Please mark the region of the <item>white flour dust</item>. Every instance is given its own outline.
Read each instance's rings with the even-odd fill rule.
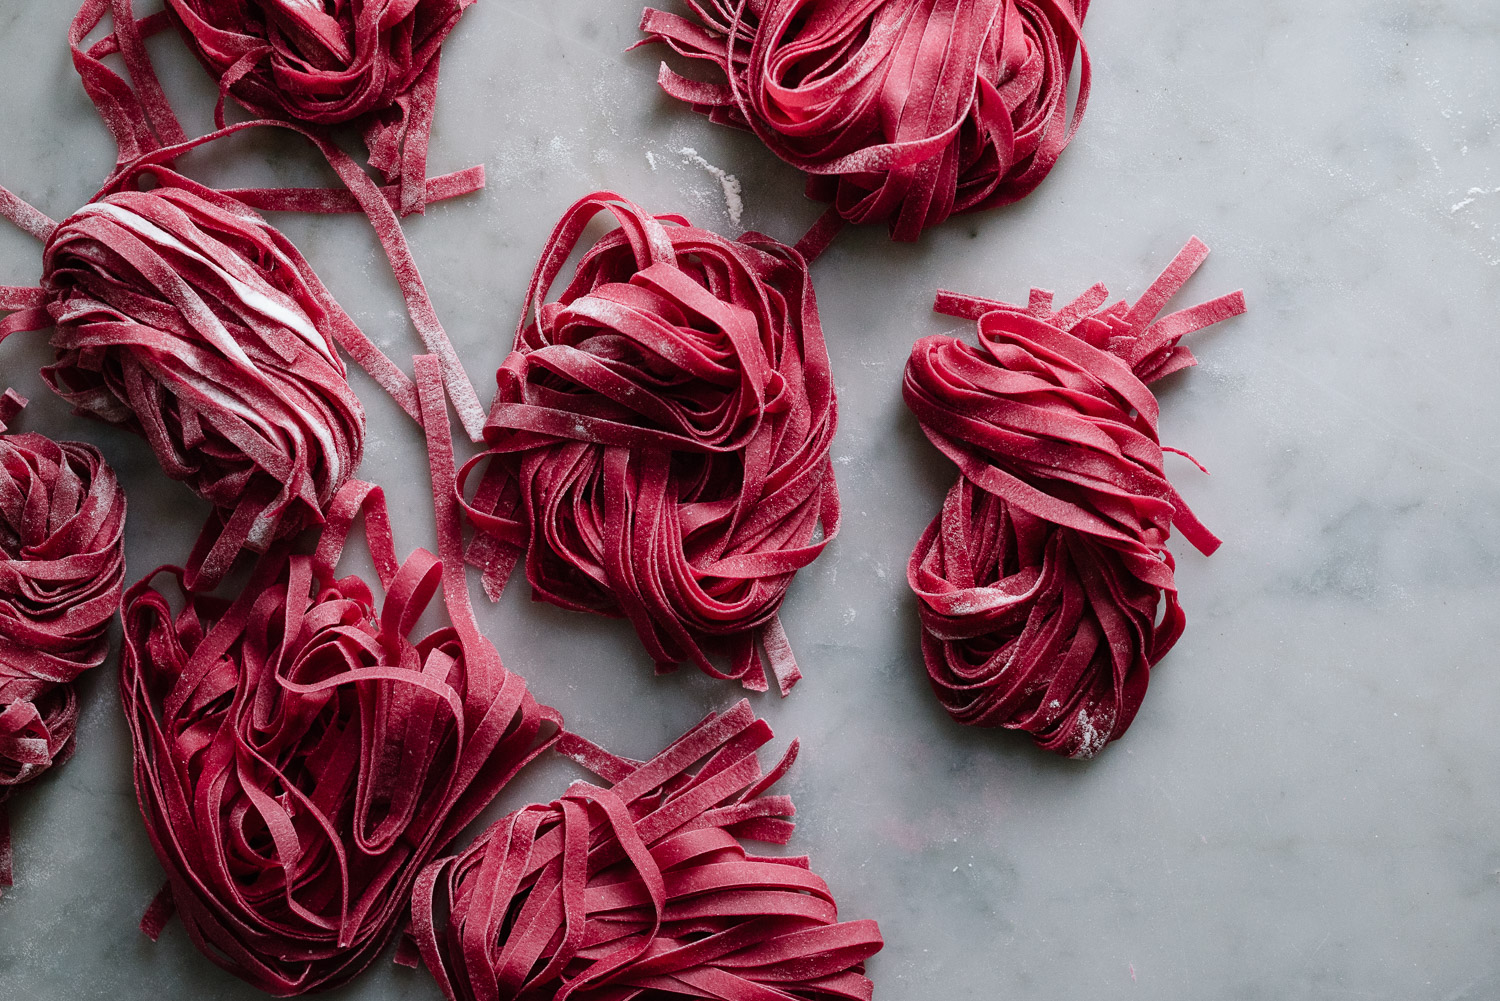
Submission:
[[[722,188],[727,214],[732,225],[739,226],[744,207],[741,184],[737,177],[710,163],[692,147],[683,147],[677,151],[685,160],[695,163],[717,179]]]
[[[1097,727],[1089,715],[1086,708],[1080,708],[1077,715],[1077,724],[1082,733],[1082,740],[1078,749],[1073,753],[1072,757],[1080,759],[1092,758],[1106,743],[1109,732],[1108,728]]]
[[[1455,213],[1475,202],[1478,197],[1500,193],[1500,185],[1494,188],[1470,187],[1466,193],[1467,197],[1450,207],[1450,214]]]

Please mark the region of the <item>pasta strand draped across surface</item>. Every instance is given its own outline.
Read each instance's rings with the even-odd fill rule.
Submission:
[[[718,122],[752,130],[778,157],[808,174],[808,193],[849,223],[887,222],[894,239],[908,241],[952,215],[1015,202],[1037,188],[1075,133],[1087,103],[1091,71],[1080,33],[1089,0],[687,0],[692,18],[648,8],[640,24],[648,42],[663,42],[683,57],[713,66],[714,81],[691,80],[662,64],[658,80],[664,91]],[[1080,86],[1070,121],[1067,89],[1075,55],[1081,59]]]
[[[929,439],[962,473],[912,554],[907,579],[921,601],[924,658],[934,693],[959,723],[1027,730],[1041,747],[1065,755],[1090,758],[1129,727],[1145,694],[1150,670],[1174,644],[1185,627],[1166,541],[1174,526],[1206,556],[1220,544],[1196,519],[1165,475],[1156,401],[1145,383],[1197,362],[1179,340],[1187,333],[1245,311],[1239,291],[1161,318],[1156,315],[1208,254],[1195,237],[1136,303],[1104,306],[1108,292],[1098,284],[1070,304],[1054,310],[1050,293],[1034,289],[1027,307],[939,292],[937,311],[978,320],[978,348],[950,335],[918,340],[906,367],[903,395]]]
[[[92,445],[70,442],[59,443],[38,434],[6,434],[6,425],[26,403],[10,389],[0,396],[0,889],[12,884],[11,846],[4,802],[20,787],[71,756],[79,711],[74,679],[103,662],[108,648],[108,627],[119,608],[125,570],[123,546],[126,498],[111,468]]]
[[[511,353],[499,369],[497,392],[485,433],[491,449],[463,470],[461,484],[478,461],[491,460],[467,510],[479,533],[470,553],[494,599],[522,553],[535,596],[567,608],[628,617],[661,671],[688,660],[713,677],[738,679],[749,690],[767,690],[764,654],[784,695],[800,676],[776,614],[795,572],[812,562],[838,531],[839,505],[829,452],[836,425],[835,396],[810,276],[801,254],[757,233],[731,241],[672,216],[653,217],[617,195],[599,192],[576,203],[559,222],[538,264]],[[620,224],[585,252],[572,281],[557,300],[547,301],[549,290],[593,215],[610,211]],[[731,660],[727,671],[715,666],[710,655],[724,653]]]
[[[420,868],[486,807],[515,773],[555,740],[561,717],[533,699],[523,678],[504,669],[493,645],[478,632],[467,597],[440,371],[431,356],[418,363],[418,383],[432,447],[441,559],[420,549],[398,566],[381,490],[353,479],[338,492],[314,555],[294,555],[280,543],[258,561],[248,587],[233,601],[189,593],[178,609],[157,580],[182,581],[182,570],[162,567],[127,593],[121,691],[135,749],[135,787],[149,835],[169,880],[170,902],[149,912],[142,929],[155,934],[174,906],[194,942],[209,958],[263,990],[283,996],[340,985],[361,971],[389,941],[406,912],[410,888]],[[357,576],[338,578],[333,570],[360,513],[384,596],[383,601]],[[408,636],[440,587],[451,624],[413,642]]]
[[[413,927],[424,962],[451,1001],[692,997],[728,1001],[869,1001],[873,991],[862,964],[884,945],[874,920],[840,921],[827,883],[810,871],[806,857],[758,857],[745,851],[745,839],[785,845],[793,830],[791,800],[767,791],[789,769],[798,745],[768,774],[763,774],[754,752],[773,735],[743,701],[726,713],[712,715],[645,764],[615,756],[569,733],[559,748],[612,785],[604,788],[580,781],[552,804],[528,806],[496,822],[462,854],[437,860],[424,870],[413,895]]]

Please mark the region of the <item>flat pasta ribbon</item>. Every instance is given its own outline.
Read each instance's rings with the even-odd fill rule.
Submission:
[[[1208,254],[1195,237],[1134,306],[1121,302],[1106,307],[1107,289],[1097,284],[1069,305],[1053,310],[1051,293],[1033,289],[1027,307],[939,292],[936,311],[978,320],[978,348],[950,335],[918,340],[907,364],[902,394],[929,440],[960,468],[960,477],[912,553],[907,579],[920,600],[924,659],[933,690],[949,714],[961,723],[1025,730],[1047,751],[1090,758],[1129,727],[1145,694],[1150,670],[1178,640],[1185,625],[1166,542],[1174,525],[1207,556],[1220,542],[1199,523],[1165,475],[1156,401],[1144,384],[1197,362],[1179,341],[1185,334],[1245,311],[1240,291],[1157,319],[1158,313]]]
[[[783,695],[801,677],[776,614],[796,571],[812,562],[839,530],[839,504],[829,453],[836,425],[836,401],[807,263],[796,251],[753,232],[733,242],[673,216],[655,216],[607,191],[585,197],[563,216],[541,256],[511,353],[497,372],[498,388],[485,432],[490,448],[464,468],[461,486],[477,463],[491,460],[467,512],[479,532],[469,558],[485,571],[485,589],[496,599],[521,553],[536,597],[567,608],[628,617],[661,671],[688,660],[713,677],[736,679],[752,691],[768,689],[762,647]],[[620,225],[585,251],[572,281],[557,300],[547,301],[550,288],[594,214],[611,211]],[[710,657],[722,651],[731,663],[724,671]]]
[[[175,908],[193,942],[210,959],[261,989],[282,997],[343,984],[363,969],[388,942],[406,913],[410,888],[420,869],[485,808],[518,770],[557,740],[561,717],[533,699],[523,678],[504,669],[493,645],[479,633],[468,603],[440,367],[424,355],[417,367],[424,422],[430,435],[441,558],[421,549],[397,565],[382,491],[353,479],[338,492],[313,556],[295,555],[281,543],[259,559],[246,590],[231,600],[190,593],[175,600],[184,572],[172,566],[154,572],[126,594],[121,693],[135,751],[135,787],[152,845],[168,876],[168,887],[142,923],[153,938]],[[338,578],[333,569],[360,514],[384,600],[357,576]],[[440,587],[451,623],[414,642],[407,637]]]
[[[679,55],[714,67],[710,82],[686,78],[663,63],[657,80],[665,92],[718,122],[751,130],[781,159],[807,174],[809,196],[833,203],[822,227],[885,221],[894,239],[908,241],[952,215],[1015,202],[1037,188],[1077,130],[1087,104],[1091,75],[1081,31],[1089,0],[687,0],[692,17],[647,8],[641,21],[646,43],[663,42]],[[1067,85],[1075,56],[1081,60],[1080,86],[1070,121]]]
[[[125,570],[123,541],[127,501],[113,471],[96,449],[84,443],[57,442],[38,434],[6,434],[6,425],[27,402],[8,389],[0,398],[0,888],[12,886],[12,854],[5,802],[16,790],[67,759],[73,751],[78,712],[75,678],[102,663],[108,650],[108,628],[119,608]]]
[[[184,42],[219,85],[216,126],[225,127],[224,102],[229,95],[255,116],[302,123],[323,130],[350,122],[363,130],[371,166],[400,191],[396,203],[402,216],[425,209],[427,154],[435,107],[441,45],[473,0],[340,0],[334,3],[275,0],[167,0],[166,11],[136,20],[129,0],[85,0],[69,31],[75,66],[121,144],[122,164],[157,146],[181,143],[186,137],[162,89],[144,45],[144,39],[175,24]],[[102,60],[118,51],[135,85],[134,93]],[[111,14],[113,29],[102,39],[85,48],[84,40]]]
[[[422,872],[413,894],[413,930],[423,961],[450,1000],[688,998],[737,1001],[870,1001],[873,985],[864,975],[864,962],[884,945],[874,920],[840,921],[832,894],[803,857],[762,857],[746,852],[744,840],[785,844],[793,831],[791,799],[767,793],[795,759],[796,742],[770,774],[763,774],[754,752],[773,736],[744,700],[726,713],[711,715],[647,763],[619,758],[569,733],[558,748],[612,784],[606,787],[579,782],[552,804],[528,806],[498,821],[460,855],[437,859]]]

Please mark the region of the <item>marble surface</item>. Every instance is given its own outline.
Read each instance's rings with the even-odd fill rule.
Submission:
[[[845,917],[878,917],[888,945],[868,966],[880,999],[1484,999],[1500,997],[1500,675],[1494,654],[1500,638],[1500,344],[1493,319],[1500,294],[1500,4],[1430,0],[1235,3],[1099,2],[1086,23],[1097,73],[1086,125],[1051,177],[1025,205],[952,221],[914,246],[892,246],[879,230],[845,233],[813,270],[841,398],[841,428],[834,450],[848,520],[843,535],[794,585],[783,616],[808,677],[789,699],[755,699],[783,739],[800,735],[806,752],[790,783],[802,820],[795,842],[836,890]],[[961,729],[927,693],[904,562],[952,477],[899,402],[899,371],[915,337],[960,326],[928,311],[936,286],[1016,298],[1034,283],[1071,295],[1097,280],[1133,296],[1192,232],[1215,250],[1185,294],[1199,299],[1244,286],[1251,312],[1194,339],[1203,366],[1162,385],[1163,437],[1207,463],[1211,478],[1173,459],[1179,489],[1227,544],[1209,561],[1174,540],[1189,630],[1161,666],[1129,735],[1091,763],[1053,759],[1017,735]],[[640,1],[480,0],[447,44],[432,156],[435,171],[484,162],[490,188],[410,222],[409,235],[444,320],[483,392],[504,352],[537,250],[563,207],[602,187],[732,233],[719,182],[685,148],[741,180],[745,226],[791,240],[817,216],[794,174],[753,142],[673,105],[654,88],[656,53],[630,52]],[[199,957],[175,925],[153,946],[134,927],[162,878],[137,815],[112,663],[85,681],[78,757],[12,802],[18,883],[0,902],[0,997],[34,999],[252,999],[256,992]],[[689,671],[657,679],[627,625],[531,603],[519,585],[480,618],[508,661],[581,732],[640,757],[739,692]],[[59,219],[89,197],[112,160],[112,147],[70,69],[64,37],[72,4],[10,0],[0,13],[0,181]],[[142,442],[69,416],[38,380],[45,338],[20,336],[0,347],[0,377],[36,400],[18,426],[99,443],[128,487],[131,576],[185,554],[204,506],[162,477]],[[278,217],[344,305],[395,356],[418,344],[363,220]],[[358,372],[372,437],[365,473],[393,491],[401,550],[431,542],[416,429]],[[211,182],[324,182],[327,173],[298,141],[258,138],[192,157],[191,173]],[[190,129],[206,129],[212,89],[173,37],[152,44]],[[381,962],[337,998],[437,1000],[427,975]],[[513,785],[492,812],[559,793],[571,770],[549,761]],[[0,282],[36,280],[37,245],[0,226]]]

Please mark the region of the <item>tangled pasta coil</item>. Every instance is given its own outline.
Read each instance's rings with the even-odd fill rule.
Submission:
[[[144,435],[164,471],[224,512],[212,548],[197,554],[211,586],[242,547],[262,552],[272,543],[322,522],[323,512],[363,459],[364,411],[350,386],[332,328],[353,326],[291,243],[253,212],[214,192],[165,185],[146,191],[118,191],[90,203],[59,224],[45,246],[43,283],[57,357],[43,372],[50,386],[80,412]]]
[[[478,440],[485,414],[430,301],[390,203],[395,193],[378,188],[345,153],[297,126],[251,121],[144,155],[116,174],[94,199],[58,224],[11,193],[0,188],[0,213],[44,243],[40,287],[0,287],[0,308],[14,311],[0,322],[0,341],[18,332],[51,328],[56,360],[42,372],[51,387],[81,412],[145,436],[166,475],[182,481],[216,508],[187,564],[185,581],[191,589],[216,587],[243,548],[262,553],[274,542],[321,523],[325,508],[362,461],[365,411],[349,385],[341,346],[414,418],[420,419],[414,382],[373,344],[330,295],[296,247],[252,208],[364,213],[375,227],[418,331],[439,362],[464,428]],[[346,188],[212,190],[163,165],[191,149],[267,124],[310,137]],[[453,197],[483,184],[482,170],[429,180],[433,197]]]
[[[887,222],[894,239],[910,241],[952,215],[1014,202],[1037,188],[1077,130],[1087,103],[1091,73],[1081,31],[1089,0],[688,0],[692,18],[648,8],[640,24],[648,42],[665,43],[681,56],[713,67],[713,81],[691,80],[663,64],[657,79],[665,92],[719,122],[751,130],[780,158],[808,175],[809,195],[830,203],[840,219],[855,223]],[[1068,109],[1069,78],[1075,57],[1082,59],[1081,82],[1070,121]]]
[[[229,95],[258,117],[302,123],[322,130],[348,122],[362,127],[372,166],[400,188],[397,204],[402,215],[422,211],[426,203],[427,153],[435,106],[441,45],[473,0],[344,0],[334,3],[269,0],[168,0],[166,10],[137,20],[129,0],[85,0],[69,30],[74,62],[84,85],[119,142],[122,165],[159,147],[180,144],[187,138],[163,91],[143,40],[175,23],[184,42],[219,85],[215,124],[224,128],[224,101]],[[104,56],[120,53],[134,85],[134,89],[103,63]],[[86,46],[85,41],[109,14],[112,28],[103,39]]]
[[[960,469],[960,477],[912,553],[907,579],[920,600],[924,659],[933,691],[959,723],[1025,730],[1047,751],[1089,758],[1126,731],[1145,696],[1150,670],[1176,642],[1185,625],[1166,542],[1174,526],[1206,556],[1220,543],[1194,516],[1165,474],[1156,400],[1145,383],[1196,363],[1180,337],[1245,310],[1238,292],[1156,319],[1161,309],[1208,253],[1195,237],[1137,303],[1105,306],[1108,291],[1098,284],[1071,303],[1054,310],[1050,293],[1035,289],[1026,307],[939,292],[936,310],[978,320],[978,347],[947,335],[918,340],[906,367],[903,394],[929,440]]]
[[[315,552],[308,557],[279,544],[260,559],[245,590],[232,600],[181,592],[182,571],[163,567],[132,588],[125,599],[121,694],[135,750],[135,787],[148,832],[169,886],[142,924],[153,937],[175,908],[193,941],[209,958],[263,990],[282,996],[341,985],[367,966],[396,932],[418,871],[487,806],[514,774],[555,740],[562,718],[534,700],[523,678],[504,669],[493,645],[479,633],[467,599],[445,406],[437,364],[425,355],[417,366],[436,489],[441,559],[420,549],[398,566],[380,488],[352,479],[337,494]],[[336,577],[334,568],[360,512],[384,599],[357,576]],[[415,642],[408,635],[440,587],[450,623]]]
[[[413,930],[424,962],[451,1001],[496,1001],[503,998],[693,997],[729,1001],[869,1001],[873,989],[862,964],[884,945],[874,920],[840,921],[832,894],[803,857],[760,857],[746,852],[745,839],[784,844],[793,830],[790,798],[767,793],[795,759],[796,744],[771,772],[763,775],[754,752],[773,735],[743,701],[726,713],[711,715],[647,763],[619,758],[569,733],[558,747],[612,783],[605,788],[579,781],[556,803],[529,806],[499,820],[461,854],[436,860],[423,872],[413,896]]]
[[[493,598],[524,551],[527,578],[538,597],[565,607],[628,617],[661,670],[687,660],[714,677],[736,679],[754,691],[768,688],[762,648],[784,695],[800,676],[776,613],[797,570],[811,563],[838,531],[839,509],[830,456],[837,406],[807,263],[797,252],[757,233],[731,241],[672,216],[655,217],[611,193],[581,199],[561,219],[539,262],[512,351],[498,371],[498,389],[485,432],[491,461],[468,511],[481,536],[471,553]],[[621,225],[586,250],[572,281],[555,301],[547,301],[550,287],[594,214],[609,210]],[[710,657],[722,650],[731,662],[725,671]]]
[[[119,608],[125,569],[123,541],[127,499],[112,470],[97,450],[88,444],[54,441],[37,433],[6,434],[6,425],[26,403],[9,389],[0,398],[0,887],[11,886],[11,848],[3,804],[14,791],[68,758],[73,751],[79,708],[74,682],[84,672],[102,664],[108,649],[108,628]]]

